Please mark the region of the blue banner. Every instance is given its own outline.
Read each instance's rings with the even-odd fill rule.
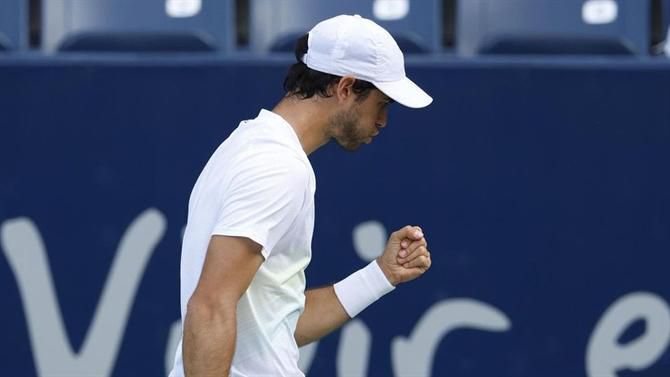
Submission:
[[[372,144],[350,154],[331,144],[310,156],[317,175],[316,220],[312,262],[306,273],[309,287],[336,282],[379,254],[389,233],[407,224],[421,225],[428,239],[434,265],[427,274],[386,296],[340,330],[301,351],[301,366],[311,376],[658,376],[670,374],[670,174],[670,64],[651,62],[414,62],[407,71],[436,101],[423,111],[392,107],[388,125]],[[3,298],[0,375],[17,376],[166,376],[179,335],[179,255],[189,193],[208,157],[241,120],[255,117],[260,108],[271,109],[282,96],[281,83],[290,61],[224,61],[212,59],[84,59],[0,60],[0,294]]]

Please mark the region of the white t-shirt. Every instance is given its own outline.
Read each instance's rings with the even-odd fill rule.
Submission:
[[[237,305],[237,335],[236,348],[230,376],[258,377],[263,376],[303,376],[297,365],[299,355],[294,336],[297,321],[304,308],[305,270],[311,259],[311,242],[313,233],[315,180],[314,172],[293,128],[281,116],[266,110],[262,110],[256,119],[241,122],[237,129],[219,147],[208,162],[197,180],[189,200],[188,219],[183,241],[181,261],[181,315],[184,320],[188,302],[198,283],[210,239],[214,235],[241,236],[249,238],[261,245],[265,260]],[[171,377],[183,376],[182,344],[180,340]]]

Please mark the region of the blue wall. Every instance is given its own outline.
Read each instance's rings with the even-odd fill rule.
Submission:
[[[346,332],[336,332],[318,343],[310,367],[311,376],[340,376],[367,365],[369,376],[422,375],[422,353],[433,376],[594,376],[610,369],[620,376],[657,376],[670,374],[670,285],[667,272],[670,265],[670,64],[651,62],[500,61],[413,63],[407,71],[436,99],[425,111],[392,107],[389,125],[372,145],[350,154],[331,144],[311,156],[317,176],[317,212],[312,263],[307,272],[310,287],[334,282],[366,263],[363,256],[379,246],[375,236],[410,223],[421,225],[429,239],[434,264],[429,274],[400,288],[361,314]],[[46,374],[75,375],[77,362],[93,366],[78,375],[112,371],[114,376],[164,376],[170,328],[179,318],[179,248],[190,189],[207,158],[240,120],[255,117],[260,107],[271,108],[282,95],[281,83],[289,61],[225,61],[213,59],[56,58],[43,60],[0,59],[0,268],[0,295],[3,299],[0,375],[35,375],[41,362]],[[139,232],[126,238],[128,260],[116,260],[119,280],[108,286],[109,306],[97,308],[104,338],[92,338],[89,353],[67,364],[57,343],[39,357],[29,333],[55,339],[48,331],[59,323],[49,311],[52,286],[67,341],[75,353],[82,349],[115,257],[122,254],[119,244],[126,231]],[[118,344],[95,356],[97,347],[111,342],[104,329],[119,325]],[[402,344],[399,338],[412,335],[415,343]],[[353,234],[363,235],[364,242],[354,245]],[[588,357],[598,361],[587,372]],[[636,348],[641,354],[626,362]],[[422,336],[419,323],[430,329]]]

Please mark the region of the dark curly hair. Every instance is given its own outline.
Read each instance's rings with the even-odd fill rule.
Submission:
[[[290,67],[288,72],[284,81],[284,89],[288,96],[297,96],[303,99],[311,98],[315,95],[322,97],[330,97],[328,89],[331,85],[339,81],[342,77],[310,69],[307,65],[302,62],[302,57],[307,53],[308,47],[308,40],[309,34],[306,34],[298,39],[295,48],[295,55],[297,62]],[[356,79],[352,89],[357,96],[356,101],[363,101],[375,87],[372,83],[362,80]]]

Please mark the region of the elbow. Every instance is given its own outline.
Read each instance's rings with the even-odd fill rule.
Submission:
[[[205,370],[221,375],[228,376],[235,347],[236,335],[236,304],[197,294],[195,294],[188,300],[186,316],[184,320],[183,333],[182,356],[184,364],[185,376],[202,375]]]
[[[211,295],[203,295],[196,292],[192,295],[187,304],[187,311],[186,315],[187,319],[197,319],[198,321],[211,322],[227,318],[234,318],[236,310],[236,301],[230,300],[223,298],[212,297]]]
[[[296,331],[296,333],[294,333],[294,338],[298,347],[302,347],[311,343],[315,341],[316,339],[311,338],[300,334]]]

